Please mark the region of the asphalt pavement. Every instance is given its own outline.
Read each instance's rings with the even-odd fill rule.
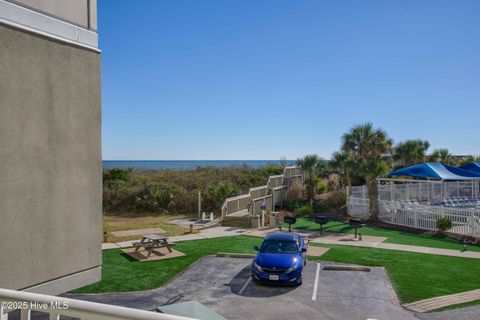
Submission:
[[[295,287],[255,285],[250,279],[250,259],[218,257],[209,256],[203,258],[174,280],[161,288],[142,292],[95,294],[97,295],[67,294],[68,297],[149,310],[153,310],[162,305],[192,300],[197,300],[228,319],[263,319],[267,320],[294,319],[340,319],[361,320],[372,319],[417,320],[414,314],[401,307],[393,290],[384,268],[372,268],[370,272],[360,271],[332,271],[322,270],[322,265],[329,264],[320,261],[308,262],[304,271],[303,285]]]

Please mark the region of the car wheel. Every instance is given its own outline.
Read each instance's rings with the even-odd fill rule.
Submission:
[[[300,277],[300,278],[297,283],[297,287],[298,286],[302,285],[303,277]]]

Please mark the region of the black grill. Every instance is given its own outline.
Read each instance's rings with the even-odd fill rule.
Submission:
[[[282,274],[287,272],[287,269],[276,269],[266,268],[262,268],[262,271],[268,274]]]

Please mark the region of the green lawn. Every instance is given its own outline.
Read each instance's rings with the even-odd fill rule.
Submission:
[[[392,243],[408,245],[413,245],[437,248],[441,248],[459,250],[463,247],[458,241],[445,237],[440,237],[427,234],[417,234],[403,231],[379,228],[377,227],[363,227],[358,231],[364,235],[387,237],[386,243]],[[354,233],[354,229],[347,224],[337,221],[331,221],[326,225],[324,227],[324,231],[330,232],[347,233]],[[299,218],[293,228],[300,231],[319,231],[321,227],[312,220],[304,218]],[[469,245],[468,249],[472,251],[476,251],[480,252],[480,246]],[[285,223],[284,227],[289,228]]]
[[[431,255],[415,253],[377,249],[330,245],[322,245],[331,249],[319,259],[373,266],[382,266],[386,268],[399,298],[404,303],[442,295],[466,291],[480,288],[480,278],[475,270],[480,270],[480,260]],[[179,242],[175,248],[187,256],[165,260],[146,262],[133,261],[119,249],[103,250],[103,261],[102,282],[76,290],[83,293],[106,292],[135,291],[146,290],[160,287],[172,279],[201,257],[219,252],[254,253],[252,247],[261,243],[262,239],[248,236],[239,236],[211,239],[207,239]]]
[[[228,237],[212,239],[186,241],[180,242],[175,245],[175,249],[187,255],[186,256],[164,260],[144,262],[135,261],[118,249],[107,250],[103,250],[103,257],[102,280],[101,282],[76,290],[75,292],[112,292],[135,291],[146,290],[156,288],[161,286],[173,278],[201,257],[219,252],[254,253],[253,246],[261,244],[262,238],[248,237]]]
[[[450,257],[390,250],[333,245],[320,245],[331,249],[318,259],[323,260],[350,263],[371,266],[382,266],[387,270],[398,297],[402,303],[406,303],[443,295],[473,290],[480,288],[480,279],[474,270],[480,270],[480,260],[476,259]]]

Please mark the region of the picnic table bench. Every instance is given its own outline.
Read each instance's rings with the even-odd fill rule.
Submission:
[[[171,253],[172,251],[171,246],[172,245],[168,243],[168,237],[165,237],[157,235],[152,234],[150,235],[144,235],[140,241],[138,241],[132,242],[132,246],[136,248],[135,251],[137,251],[141,248],[143,248],[148,251],[147,258],[153,253],[154,249],[164,247]]]

